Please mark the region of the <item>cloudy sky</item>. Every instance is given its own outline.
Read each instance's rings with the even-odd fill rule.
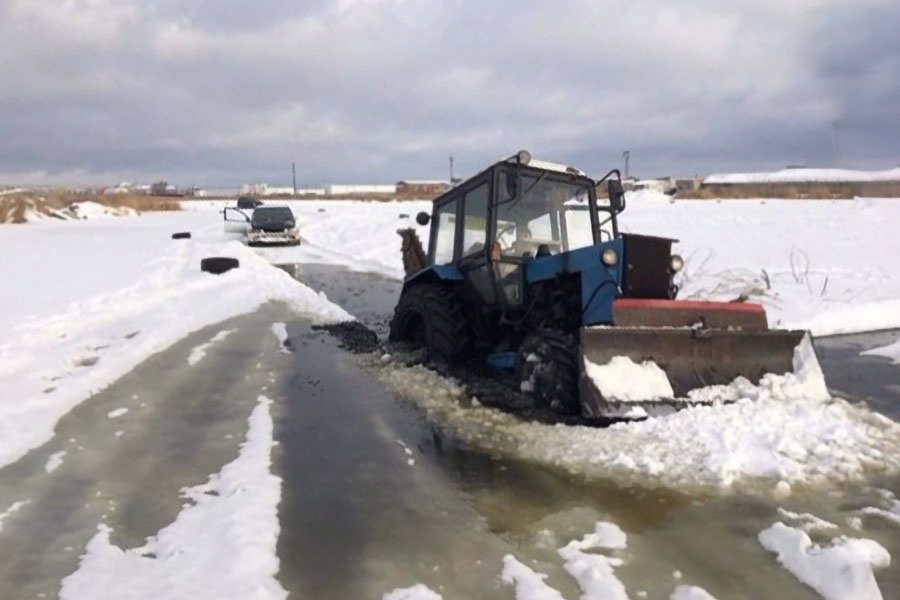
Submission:
[[[456,174],[464,176],[520,148],[597,173],[622,164],[622,151],[631,150],[631,171],[641,176],[781,168],[790,163],[886,168],[900,164],[900,2],[892,0],[689,0],[674,2],[634,0],[255,0],[0,0],[0,183],[98,183],[165,180],[183,185],[226,185],[258,181],[289,185],[291,161],[297,162],[299,184],[391,182],[404,178],[447,178],[449,154],[456,157]],[[832,149],[832,122],[838,122],[839,156]]]

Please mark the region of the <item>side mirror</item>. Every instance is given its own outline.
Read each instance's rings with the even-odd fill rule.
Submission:
[[[620,179],[609,179],[607,183],[608,189],[608,195],[611,209],[617,213],[623,211],[625,207],[625,203],[624,190]]]
[[[429,224],[431,218],[429,214],[423,211],[418,213],[416,217],[416,222],[421,226],[425,226]]]

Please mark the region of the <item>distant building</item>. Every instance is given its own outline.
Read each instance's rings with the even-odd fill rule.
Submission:
[[[241,187],[241,195],[258,196],[293,196],[295,193],[293,186],[274,186],[264,183],[258,183],[254,184],[246,184]],[[321,189],[297,189],[295,194],[299,196],[316,195],[323,195],[325,191]]]
[[[297,188],[296,193],[297,196],[305,197],[308,196],[322,196],[326,194],[326,190],[323,188]]]
[[[670,181],[670,178],[666,178],[656,179],[638,180],[633,183],[633,191],[646,190],[650,190],[664,193],[671,189],[673,186]]]
[[[239,188],[199,188],[195,188],[194,197],[201,198],[235,198],[238,196],[243,194],[243,190]]]
[[[134,184],[130,182],[120,182],[118,185],[107,188],[103,190],[103,194],[128,194],[133,193]]]
[[[180,195],[176,187],[164,181],[159,181],[152,184],[144,191],[143,186],[136,186],[135,191],[154,196],[173,196]]]
[[[378,195],[392,195],[396,193],[396,185],[364,184],[330,184],[325,186],[325,194],[331,196],[354,196],[361,195],[365,196]]]
[[[451,188],[451,183],[443,180],[403,180],[396,183],[396,194],[406,196],[418,196],[427,198],[439,195]]]

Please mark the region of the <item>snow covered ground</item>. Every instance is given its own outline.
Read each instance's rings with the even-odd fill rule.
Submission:
[[[398,278],[402,276],[397,228],[413,226],[415,213],[430,206],[425,203],[302,202],[293,205],[305,243],[299,247],[251,250],[225,234],[216,202],[193,202],[183,212],[112,218],[84,211],[90,218],[73,222],[44,221],[18,226],[0,226],[0,244],[6,251],[0,274],[6,285],[0,303],[0,466],[9,464],[52,437],[57,419],[148,357],[202,327],[251,310],[270,300],[281,300],[312,320],[327,322],[351,317],[342,309],[270,264],[305,262],[337,264]],[[691,481],[726,487],[748,478],[769,481],[780,494],[790,494],[791,485],[861,478],[870,467],[884,472],[900,468],[900,425],[826,394],[817,373],[803,370],[795,377],[771,377],[758,387],[739,382],[717,392],[737,401],[731,405],[689,409],[670,417],[600,430],[525,424],[497,411],[460,404],[458,391],[425,370],[398,368],[385,376],[401,378],[403,387],[419,381],[431,417],[443,418],[467,442],[508,449],[520,458],[550,464],[578,474],[635,477],[679,486]],[[843,202],[731,201],[721,203],[669,201],[665,196],[632,195],[621,223],[626,231],[680,237],[677,249],[686,259],[682,296],[729,299],[743,295],[766,305],[773,325],[808,328],[820,335],[900,326],[900,240],[886,224],[900,221],[900,201],[865,199]],[[212,482],[187,494],[197,503],[141,550],[118,550],[102,529],[86,551],[81,569],[66,580],[63,597],[86,597],[90,585],[124,569],[159,585],[178,585],[190,563],[178,560],[182,531],[216,529],[205,520],[270,523],[250,544],[260,548],[261,563],[248,563],[260,598],[284,595],[274,578],[271,515],[277,502],[277,483],[267,477],[271,430],[265,401],[253,414],[245,452]],[[789,529],[774,526],[759,538],[797,578],[829,597],[851,598],[860,589],[874,596],[870,571],[886,563],[883,552],[871,544],[837,540],[825,550]],[[560,550],[560,558],[588,597],[625,597],[614,575],[625,542],[614,524],[599,525],[596,531]],[[541,585],[541,576],[510,556],[501,573],[522,600],[559,597]],[[245,485],[243,461],[253,461],[252,477],[268,486],[259,498],[227,508],[230,498]],[[218,277],[199,271],[200,258],[214,255],[234,256],[242,267]],[[846,559],[853,581],[841,587],[822,588],[821,570],[837,568]],[[672,598],[709,598],[704,590],[684,584],[673,592]],[[440,596],[419,585],[389,597],[432,598]],[[890,504],[863,514],[894,515],[897,507]],[[251,505],[263,512],[246,518],[234,512]],[[200,547],[192,558],[202,562],[215,557]],[[20,507],[0,507],[0,524]],[[192,231],[191,240],[171,240],[175,231]],[[198,362],[217,335],[191,355]],[[205,498],[206,488],[215,488],[218,497]]]
[[[149,355],[168,347],[191,331],[255,309],[269,300],[282,300],[312,319],[327,322],[347,319],[351,316],[267,262],[238,241],[225,239],[216,213],[183,212],[68,222],[52,221],[0,227],[0,243],[7,252],[0,274],[6,285],[0,309],[0,467],[16,460],[29,450],[49,440],[56,421],[83,400],[127,372]],[[200,259],[217,255],[232,256],[241,260],[241,267],[218,277],[199,271]],[[171,240],[172,231],[194,230],[193,240]]]
[[[670,236],[681,240],[675,248],[685,259],[680,298],[735,299],[742,294],[766,307],[771,325],[811,330],[817,336],[900,327],[900,267],[894,257],[900,256],[900,240],[887,224],[900,220],[900,202],[889,199],[860,199],[845,201],[730,200],[719,203],[707,201],[670,201],[653,193],[633,196],[620,222],[626,231]]]
[[[293,202],[304,244],[298,247],[249,249],[225,232],[219,211],[225,202],[188,202],[184,212],[113,218],[87,207],[88,220],[73,222],[46,221],[0,228],[0,243],[8,252],[0,268],[2,280],[10,283],[0,305],[0,465],[8,464],[51,437],[55,421],[83,399],[192,330],[250,310],[270,299],[283,300],[315,320],[349,319],[348,314],[269,263],[309,262],[339,264],[396,278],[402,277],[398,228],[414,226],[415,212],[428,209],[429,203]],[[682,238],[676,249],[686,257],[681,296],[730,299],[743,295],[766,305],[773,325],[811,329],[815,335],[900,326],[900,239],[883,224],[900,220],[900,202],[865,199],[841,202],[733,201],[718,203],[699,201],[670,202],[666,195],[633,193],[621,221],[624,230]],[[841,438],[848,455],[840,461],[867,462],[862,456],[885,451],[879,440],[897,438],[893,423],[877,423],[854,407],[819,402],[804,413],[799,404],[783,405],[785,383],[776,383],[771,394],[731,390],[740,397],[774,403],[772,417],[789,419],[785,431],[803,415],[832,416],[837,424],[854,424]],[[694,422],[690,429],[708,428],[707,419],[742,419],[740,403],[708,412],[688,411],[671,418]],[[770,468],[727,461],[720,474],[724,481],[747,472],[805,476],[782,462]],[[219,277],[199,272],[199,259],[213,254],[239,257],[242,267]],[[787,450],[780,439],[756,439],[750,446],[803,463],[811,448]],[[625,456],[618,462],[654,470],[643,458]],[[816,431],[831,420],[798,423],[798,430]],[[171,240],[170,234],[182,230],[193,232],[191,240]],[[730,454],[742,441],[716,441]],[[868,440],[876,440],[869,452],[858,452]],[[425,241],[428,228],[416,227]],[[758,414],[758,404],[746,414]]]

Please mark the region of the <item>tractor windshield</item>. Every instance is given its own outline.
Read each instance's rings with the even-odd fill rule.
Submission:
[[[524,172],[516,183],[512,184],[513,178],[501,173],[496,212],[495,241],[499,246],[501,256],[518,257],[535,257],[566,252],[594,244],[591,222],[589,198],[590,182],[564,179],[551,172],[533,174]],[[515,186],[521,186],[521,192],[516,194]]]

